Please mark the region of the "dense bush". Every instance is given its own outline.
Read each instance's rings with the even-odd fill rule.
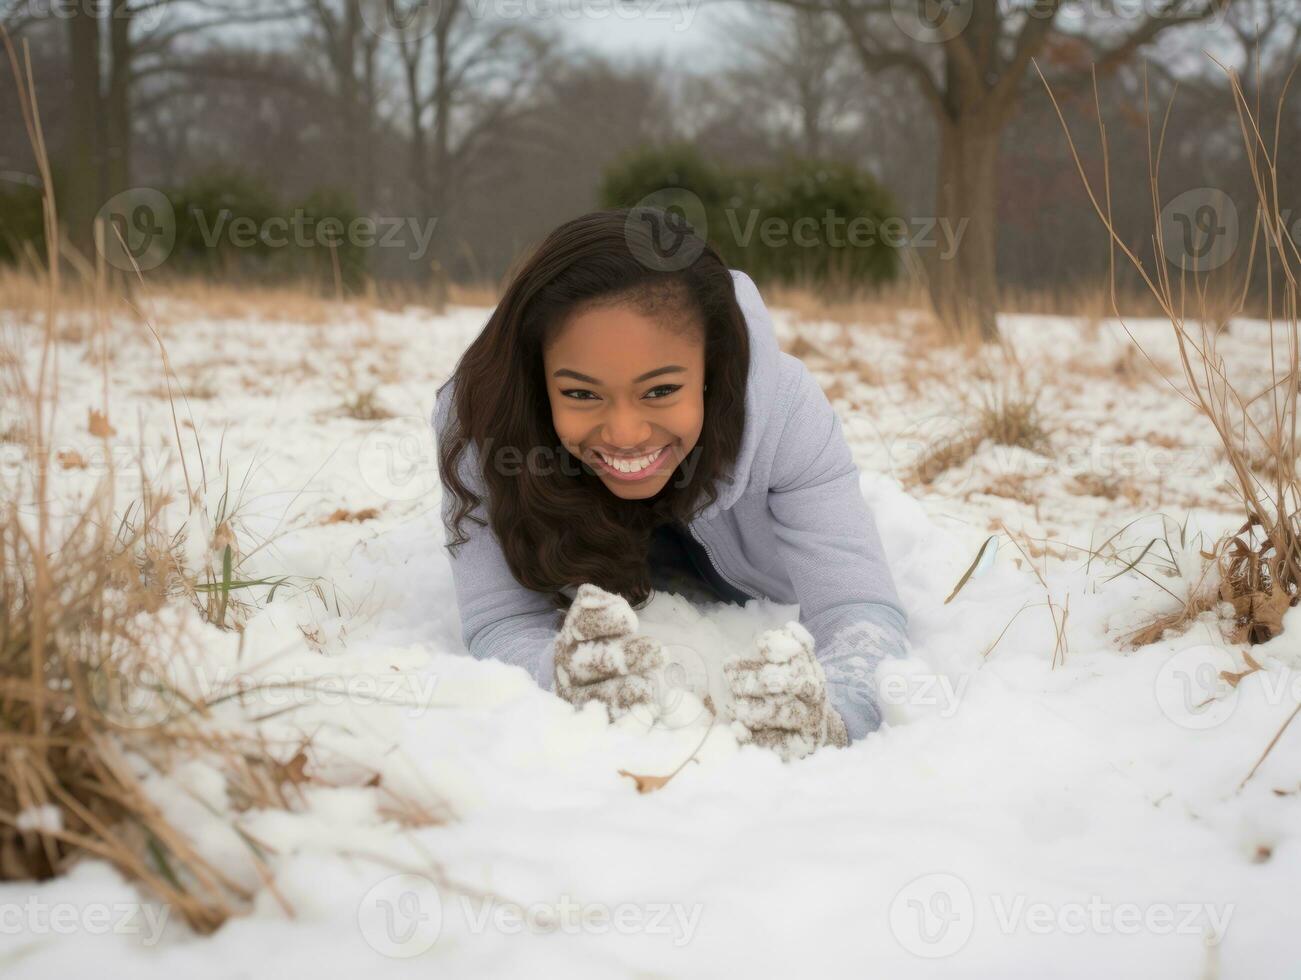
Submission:
[[[357,231],[358,214],[348,195],[333,190],[318,190],[299,202],[281,202],[259,182],[237,172],[211,172],[174,190],[169,196],[174,210],[177,230],[176,243],[167,267],[179,271],[230,277],[275,280],[304,279],[333,285],[335,257],[343,288],[354,292],[363,286],[366,273],[366,250],[379,236]]]
[[[41,192],[38,185],[0,179],[0,263],[16,264],[24,252],[26,243],[40,256],[44,254],[44,235]]]
[[[893,205],[888,194],[871,176],[846,164],[791,158],[772,167],[732,172],[708,162],[693,146],[678,144],[662,148],[648,148],[622,158],[606,171],[601,190],[602,207],[624,207],[642,203],[661,207],[677,205],[695,223],[704,222],[707,238],[728,263],[766,281],[836,285],[850,288],[883,283],[893,278],[898,271],[901,233],[883,234],[881,224],[893,215]],[[669,188],[680,188],[689,194],[668,193]]]
[[[603,207],[631,207],[666,189],[678,188],[690,191],[702,204],[709,218],[713,218],[713,212],[727,205],[734,192],[734,180],[707,161],[693,145],[677,143],[661,147],[645,148],[623,157],[605,171],[600,192]]]
[[[273,194],[257,181],[237,172],[211,171],[171,190],[167,195],[173,209],[176,231],[175,244],[166,267],[187,272],[211,273],[225,277],[233,275],[259,276],[275,253],[265,236],[268,220],[282,214]]]
[[[313,229],[311,246],[298,252],[297,257],[305,265],[301,271],[316,280],[334,282],[333,249],[338,262],[338,270],[343,287],[350,291],[360,290],[364,284],[367,268],[367,242],[378,244],[383,238],[384,230],[370,231],[363,229],[354,235],[346,233],[359,216],[350,194],[332,190],[317,190],[297,205],[305,215],[307,227]]]
[[[335,258],[342,287],[351,292],[364,287],[368,266],[368,250],[383,238],[383,230],[361,222],[349,195],[322,188],[300,201],[282,201],[259,180],[235,170],[214,170],[166,191],[164,197],[147,198],[150,226],[162,235],[174,226],[175,238],[161,265],[145,268],[163,273],[205,276],[224,280],[274,282],[292,279],[316,281],[331,291],[335,280]],[[16,264],[27,249],[43,256],[44,240],[40,188],[16,181],[0,181],[0,263]]]

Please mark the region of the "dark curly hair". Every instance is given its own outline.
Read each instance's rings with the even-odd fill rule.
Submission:
[[[748,332],[729,268],[713,248],[663,211],[641,208],[594,211],[556,228],[522,263],[482,332],[461,357],[453,374],[454,402],[438,451],[443,490],[456,499],[446,519],[449,551],[466,542],[465,520],[492,526],[514,578],[527,588],[551,594],[559,609],[570,603],[561,589],[589,582],[623,596],[638,607],[652,596],[647,557],[653,529],[661,523],[688,520],[718,498],[718,481],[730,478],[741,445],[750,354]],[[574,312],[594,304],[627,303],[643,313],[705,334],[704,421],[692,468],[683,467],[658,494],[646,500],[625,500],[610,492],[590,468],[565,450],[554,428],[542,364],[545,345]],[[476,448],[487,498],[487,521],[472,513],[483,501],[461,479],[459,464],[470,443]],[[559,465],[502,467],[493,460],[528,458],[533,447],[546,447]],[[663,261],[662,239],[667,228],[677,233],[676,256],[695,255],[689,263]]]

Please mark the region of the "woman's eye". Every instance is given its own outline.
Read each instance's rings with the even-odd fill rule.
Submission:
[[[682,385],[672,384],[663,384],[655,387],[648,391],[645,397],[663,398],[668,396],[681,389]]]
[[[565,397],[577,400],[590,400],[598,398],[595,393],[587,389],[565,389],[560,392]]]

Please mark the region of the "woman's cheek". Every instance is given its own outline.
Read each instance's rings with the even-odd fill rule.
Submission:
[[[567,448],[577,444],[581,440],[583,433],[581,422],[575,418],[575,413],[562,404],[558,404],[553,401],[552,410],[553,426],[557,435]]]
[[[682,405],[675,408],[673,420],[670,428],[674,435],[680,439],[689,450],[701,433],[703,425],[703,399],[696,398],[690,401],[685,401]]]

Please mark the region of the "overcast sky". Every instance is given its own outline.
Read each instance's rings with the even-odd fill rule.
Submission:
[[[565,35],[610,53],[647,54],[666,54],[675,59],[679,57],[712,60],[718,50],[719,26],[724,10],[734,11],[738,5],[733,3],[719,3],[715,0],[645,0],[634,11],[615,0],[570,0],[570,5],[585,12],[583,17],[561,19]]]

